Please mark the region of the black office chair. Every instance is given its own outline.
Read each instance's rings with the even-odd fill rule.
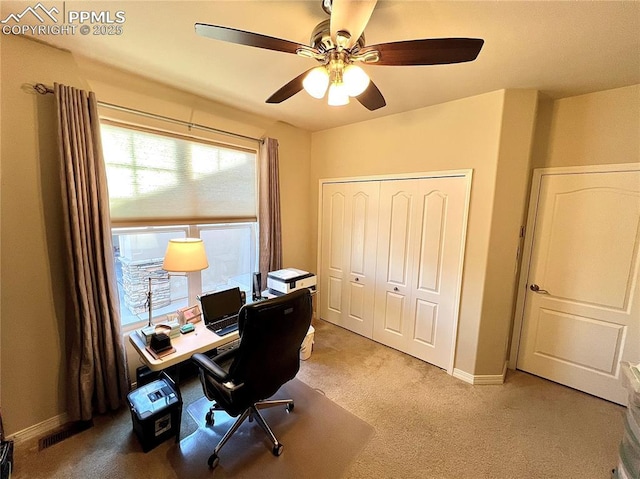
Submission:
[[[245,419],[256,420],[273,442],[273,454],[278,457],[284,449],[258,410],[283,404],[289,413],[294,407],[294,399],[278,400],[264,400],[274,395],[283,384],[295,377],[299,369],[299,351],[310,325],[312,314],[311,294],[306,288],[276,298],[243,306],[239,314],[239,327],[240,341],[237,348],[227,351],[211,359],[202,353],[193,354],[192,358],[200,369],[200,378],[206,398],[215,401],[206,418],[208,425],[213,425],[213,412],[223,410],[230,415],[238,418],[216,446],[208,461],[210,467],[215,468],[219,461],[218,453]]]

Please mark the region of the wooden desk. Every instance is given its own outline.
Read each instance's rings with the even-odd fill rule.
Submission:
[[[192,333],[182,334],[178,337],[171,339],[171,343],[176,351],[163,357],[158,359],[151,355],[146,349],[146,345],[144,339],[139,335],[138,331],[132,331],[129,335],[129,340],[136,350],[146,365],[153,371],[160,371],[189,359],[195,353],[203,353],[212,349],[222,346],[239,338],[239,333],[236,331],[222,337],[207,329],[202,320],[194,325],[195,329]]]

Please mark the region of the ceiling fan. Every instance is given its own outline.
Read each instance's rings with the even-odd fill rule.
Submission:
[[[328,89],[328,105],[337,106],[347,104],[350,97],[354,97],[371,112],[385,106],[385,99],[378,88],[358,64],[370,66],[403,66],[448,64],[475,61],[485,40],[474,38],[449,38],[421,39],[366,45],[363,32],[378,0],[321,0],[323,10],[331,17],[316,26],[311,35],[310,46],[291,41],[227,27],[200,23],[195,23],[195,30],[198,35],[222,41],[293,54],[316,60],[321,64],[304,72],[286,84],[267,99],[266,103],[281,103],[304,89],[314,98],[323,98]]]

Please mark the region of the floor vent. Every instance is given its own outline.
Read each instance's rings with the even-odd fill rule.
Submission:
[[[70,423],[44,437],[39,439],[39,449],[40,451],[60,442],[68,438],[93,426],[93,421],[79,421],[74,423]]]

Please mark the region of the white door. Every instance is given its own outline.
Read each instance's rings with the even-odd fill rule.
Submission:
[[[640,362],[640,321],[638,267],[638,251],[640,236],[640,171],[612,171],[557,174],[542,174],[539,184],[539,191],[526,293],[520,346],[517,364],[518,368],[614,402],[625,404],[627,394],[620,380],[620,361]]]
[[[369,338],[372,338],[375,279],[379,181],[362,182],[332,183],[324,184],[322,200],[321,275],[321,317],[326,320]]]
[[[377,281],[373,339],[445,369],[451,369],[458,309],[464,237],[466,229],[467,177],[444,177],[415,180],[386,181],[381,184],[380,198]]]

